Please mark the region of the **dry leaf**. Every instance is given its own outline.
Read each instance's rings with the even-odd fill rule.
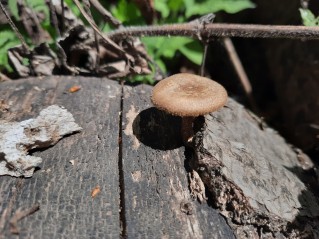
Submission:
[[[70,94],[71,93],[73,93],[79,91],[81,88],[81,86],[75,85],[73,86],[69,89]]]
[[[101,192],[100,186],[96,186],[92,191],[91,193],[91,197],[94,198]]]

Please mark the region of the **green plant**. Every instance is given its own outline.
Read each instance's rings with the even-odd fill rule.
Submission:
[[[301,16],[301,20],[302,18],[303,25],[308,26],[319,26],[319,17],[315,17],[315,16],[309,9],[305,9],[301,8],[299,9]]]
[[[235,13],[248,8],[253,8],[255,5],[249,0],[216,0],[212,1],[208,0],[163,0],[159,1],[154,1],[155,5],[155,10],[161,15],[157,20],[156,24],[177,23],[186,22],[195,17],[201,16],[208,13],[215,13],[219,11],[224,11],[228,13]],[[145,45],[149,55],[151,56],[163,72],[167,72],[166,61],[171,60],[176,56],[178,52],[180,53],[196,65],[200,65],[202,59],[203,47],[200,42],[184,37],[171,37],[146,38],[141,39]],[[127,0],[120,0],[117,6],[111,7],[112,14],[125,24],[133,25],[134,24],[145,24],[138,9],[133,3],[128,3]]]
[[[208,13],[214,13],[218,11],[224,11],[228,13],[234,13],[249,8],[253,8],[254,4],[249,0],[216,0],[212,1],[208,0],[162,0],[158,1],[154,1],[155,5],[155,9],[159,14],[155,24],[176,23],[186,22],[192,19]],[[182,55],[192,62],[197,65],[201,63],[203,48],[201,43],[185,37],[168,37],[146,38],[141,38],[146,47],[148,53],[154,60],[163,72],[167,72],[166,61],[171,61],[178,55]],[[102,2],[105,8],[111,11],[111,13],[125,25],[145,25],[145,22],[140,11],[133,1],[125,0],[119,0],[116,4],[108,2]],[[19,42],[13,31],[7,27],[0,29],[2,37],[0,41],[0,70],[4,68],[10,71],[10,67],[8,63],[7,54],[7,50],[13,46],[19,44]],[[44,0],[25,0],[28,6],[36,11],[41,11],[45,13],[46,18],[40,25],[51,34],[52,39],[57,39],[53,28],[49,22],[49,10]],[[92,9],[92,14],[98,26],[104,31],[108,31],[112,30],[112,26],[105,24],[101,16]],[[10,11],[15,21],[20,21],[17,6],[17,0],[8,1]],[[64,0],[64,3],[68,5],[73,12],[77,17],[81,17],[81,14],[75,5],[72,0]],[[136,81],[141,81],[152,82],[152,76],[146,77],[136,77]],[[24,35],[28,43],[28,36]],[[151,69],[156,69],[152,65]]]
[[[20,44],[20,42],[18,38],[12,29],[8,26],[1,26],[0,31],[1,36],[0,41],[0,71],[5,70],[9,72],[13,72],[8,62],[8,58],[7,53],[10,48],[16,46]],[[49,10],[44,0],[27,0],[26,2],[27,6],[33,9],[37,12],[43,12],[46,17],[41,23],[42,27],[49,32],[52,32],[53,29],[49,21]],[[18,11],[17,0],[9,0],[8,3],[8,8],[12,16],[12,19],[17,22],[21,20]],[[24,39],[32,46],[31,42],[27,35],[23,34]]]
[[[20,42],[18,38],[17,38],[15,34],[12,30],[8,28],[8,29],[1,30],[0,47],[0,71],[4,69],[5,69],[10,72],[12,71],[12,70],[8,62],[8,60],[7,53],[10,48],[20,44]]]

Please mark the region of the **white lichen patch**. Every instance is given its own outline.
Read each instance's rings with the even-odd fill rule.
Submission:
[[[0,121],[0,175],[8,175],[18,177],[22,176],[27,177],[32,177],[35,167],[39,166],[42,161],[42,158],[30,155],[28,155],[28,150],[39,148],[44,148],[55,144],[64,136],[81,130],[82,128],[76,124],[72,114],[62,107],[55,105],[53,105],[41,111],[38,117],[34,119],[30,119],[20,122],[16,122]]]

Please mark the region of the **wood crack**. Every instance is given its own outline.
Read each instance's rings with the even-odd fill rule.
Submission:
[[[123,121],[123,111],[124,91],[124,84],[122,81],[121,86],[121,94],[120,103],[119,124],[119,131],[118,144],[119,151],[118,155],[119,157],[118,161],[119,179],[120,202],[119,206],[120,206],[119,214],[121,231],[120,232],[120,237],[122,238],[126,238],[127,234],[127,230],[125,212],[125,187],[124,180],[123,159],[123,146],[122,142],[123,126],[122,127]]]

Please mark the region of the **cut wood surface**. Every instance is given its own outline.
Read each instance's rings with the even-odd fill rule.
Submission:
[[[314,227],[318,213],[318,202],[305,180],[305,169],[310,160],[305,156],[301,163],[299,155],[273,130],[262,127],[262,122],[237,103],[230,99],[227,106],[206,118],[204,128],[195,135],[195,149],[182,147],[180,133],[180,118],[171,116],[154,108],[150,102],[151,86],[140,85],[136,87],[122,86],[116,82],[105,79],[77,77],[48,77],[5,82],[0,85],[0,98],[8,107],[0,112],[1,120],[20,121],[36,116],[43,108],[53,104],[64,106],[74,117],[76,123],[84,129],[79,133],[63,138],[55,145],[47,149],[32,152],[33,155],[41,157],[43,162],[31,178],[16,178],[5,176],[0,177],[0,234],[6,238],[17,238],[12,232],[18,230],[20,238],[299,238],[308,234],[313,239],[316,232]],[[38,202],[40,209],[18,221],[13,231],[9,223],[17,213],[34,207]],[[70,94],[69,89],[77,84],[82,89]],[[196,127],[203,127],[204,118],[198,118]],[[92,191],[100,186],[100,192],[91,197]]]
[[[41,79],[37,78],[8,82],[0,85],[0,96],[9,106],[9,110],[1,113],[1,119],[19,121],[34,117],[45,107],[55,104],[63,106],[74,115],[75,120],[83,129],[80,133],[61,139],[55,146],[32,154],[42,158],[43,162],[33,176],[27,179],[4,176],[0,178],[0,234],[6,238],[16,238],[17,236],[11,233],[9,222],[17,210],[29,208],[39,202],[40,209],[18,222],[19,233],[20,238],[137,238],[234,238],[233,232],[224,219],[216,210],[191,198],[188,186],[187,171],[184,166],[185,151],[180,142],[165,139],[167,125],[172,131],[170,137],[177,135],[179,121],[175,117],[172,124],[170,117],[159,112],[152,108],[149,99],[151,87],[147,86],[132,87],[124,86],[123,111],[121,115],[122,86],[114,81],[94,78],[50,77]],[[146,134],[150,126],[155,128],[159,138],[155,139],[149,134],[142,140],[136,130]],[[144,121],[158,116],[162,117],[164,124],[160,126]],[[81,90],[74,93],[67,92],[73,85],[81,85]],[[101,192],[92,199],[91,192],[96,186],[100,186]],[[140,121],[134,118],[138,113]]]
[[[122,153],[125,194],[125,214],[127,235],[138,235],[142,238],[234,238],[233,233],[217,211],[208,207],[206,203],[200,204],[191,196],[188,184],[188,177],[187,156],[185,156],[185,149],[182,145],[180,134],[180,122],[179,118],[171,116],[154,108],[151,103],[150,98],[151,86],[143,86],[133,87],[124,87],[123,112],[123,122]]]
[[[19,222],[20,238],[103,238],[106,236],[115,238],[119,237],[120,227],[119,211],[120,201],[119,197],[118,146],[119,119],[121,90],[117,83],[100,79],[71,78],[63,77],[53,77],[46,79],[30,79],[11,82],[1,85],[0,95],[11,105],[7,113],[2,114],[2,118],[8,119],[21,120],[37,115],[41,110],[49,105],[56,104],[64,106],[74,117],[76,122],[83,128],[82,132],[63,139],[56,145],[41,152],[33,153],[43,159],[43,163],[32,178],[20,179],[9,177],[1,177],[0,183],[1,201],[1,220],[5,227],[4,234],[5,238],[15,238],[10,232],[8,222],[16,210],[21,207],[29,207],[38,202],[40,206],[40,210]],[[92,200],[91,196],[91,190],[98,185],[101,187],[101,193]],[[75,93],[68,93],[69,88],[74,85],[82,85],[82,90]],[[74,159],[74,166],[69,162]]]

